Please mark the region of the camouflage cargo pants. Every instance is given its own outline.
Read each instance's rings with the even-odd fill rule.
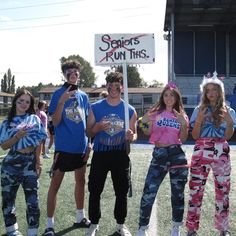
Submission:
[[[155,147],[153,153],[153,157],[146,177],[143,195],[141,199],[139,226],[145,226],[149,224],[150,217],[153,204],[155,200],[156,195],[160,186],[166,175],[169,172],[171,188],[171,194],[172,216],[172,221],[178,223],[182,223],[184,210],[184,191],[187,180],[188,175],[188,171],[187,160],[183,151],[180,145],[173,145],[163,148],[159,148]]]
[[[15,206],[16,194],[21,184],[25,195],[26,205],[27,206],[26,213],[27,218],[28,228],[38,228],[39,224],[39,219],[40,215],[38,195],[38,189],[39,185],[38,181],[38,177],[35,170],[35,154],[33,153],[27,154],[13,153],[9,152],[2,162],[1,173],[2,202],[2,207],[5,224],[7,228],[16,224],[17,219],[16,218]]]

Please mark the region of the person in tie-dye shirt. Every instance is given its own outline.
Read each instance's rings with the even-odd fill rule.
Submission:
[[[159,188],[167,173],[169,172],[171,188],[172,219],[173,227],[171,236],[180,236],[180,226],[182,225],[184,209],[184,192],[186,181],[187,183],[188,169],[187,162],[184,151],[182,150],[181,145],[187,138],[189,121],[184,109],[180,93],[178,89],[174,83],[168,83],[161,93],[159,101],[144,115],[141,121],[141,127],[144,128],[145,133],[150,135],[149,141],[155,145],[152,155],[151,163],[147,174],[140,207],[139,229],[138,230],[136,236],[148,236],[148,226],[153,205]]]
[[[202,202],[205,186],[210,170],[212,170],[214,179],[215,191],[215,227],[219,232],[219,236],[227,236],[231,235],[229,231],[229,203],[230,181],[231,166],[230,159],[230,149],[227,141],[232,137],[236,123],[235,110],[225,105],[224,89],[224,85],[222,81],[218,79],[215,72],[212,78],[208,73],[208,76],[204,78],[200,87],[202,93],[201,102],[195,109],[190,119],[190,123],[193,128],[192,135],[196,141],[191,161],[190,178],[189,184],[190,192],[188,207],[188,212],[186,222],[187,230],[188,228],[187,236],[196,236],[199,228]]]
[[[34,104],[34,99],[28,90],[22,90],[17,93],[13,99],[11,108],[7,118],[2,123],[0,127],[0,144],[2,149],[5,150],[9,149],[9,151],[2,162],[1,171],[1,182],[2,204],[3,213],[7,234],[9,236],[20,236],[22,235],[18,229],[15,208],[15,202],[18,189],[21,184],[24,191],[26,203],[26,214],[28,227],[27,236],[35,236],[38,234],[39,220],[40,215],[38,193],[39,184],[38,179],[41,172],[41,163],[40,158],[42,141],[47,137],[46,131],[37,115],[35,115]]]

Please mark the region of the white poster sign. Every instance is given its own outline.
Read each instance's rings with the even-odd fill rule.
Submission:
[[[124,64],[122,63],[131,64],[149,64],[155,62],[155,43],[154,34],[95,34],[95,65],[105,65]]]

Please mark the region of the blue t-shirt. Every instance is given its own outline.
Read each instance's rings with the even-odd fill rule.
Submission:
[[[86,125],[86,118],[88,114],[89,106],[88,95],[80,90],[77,90],[73,97],[65,102],[60,123],[55,127],[54,126],[55,132],[55,150],[64,152],[73,153],[84,153],[86,149],[88,140],[85,133]],[[60,98],[67,88],[64,86],[55,91],[52,97],[48,111],[51,115],[56,111],[57,105]]]
[[[223,138],[225,135],[226,125],[227,125],[225,121],[221,123],[219,127],[215,127],[212,121],[212,115],[211,117],[212,110],[211,112],[211,107],[208,107],[206,111],[205,118],[205,119],[201,126],[200,135],[201,138]],[[195,108],[192,114],[190,119],[190,123],[191,127],[193,127],[199,111],[199,106]],[[235,111],[231,108],[227,106],[227,110],[228,109],[233,120],[234,126],[235,129],[236,127],[236,116]]]
[[[0,128],[0,144],[1,144],[14,136],[18,131],[23,129],[23,130],[27,131],[27,135],[23,137],[11,147],[11,150],[14,151],[32,146],[35,147],[39,146],[39,145],[41,141],[46,139],[47,136],[46,131],[41,122],[41,121],[38,116],[33,114],[29,115],[30,114],[26,114],[24,115],[16,115],[13,119],[11,123],[9,124],[8,120],[4,120],[1,125]]]
[[[125,150],[125,112],[124,103],[123,99],[117,106],[112,106],[108,104],[106,99],[105,99],[98,101],[91,105],[91,108],[93,112],[96,122],[98,122],[102,120],[110,122],[110,129],[107,131],[102,131],[97,134],[96,135],[94,139],[94,143],[93,147],[94,151],[98,151],[121,150]],[[135,109],[130,105],[128,106],[129,114],[129,119],[133,116]]]

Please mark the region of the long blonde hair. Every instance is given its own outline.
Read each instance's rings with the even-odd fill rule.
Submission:
[[[201,98],[200,107],[203,108],[211,106],[212,110],[212,114],[213,122],[214,126],[218,128],[220,125],[222,121],[223,110],[226,105],[225,102],[225,96],[223,91],[222,90],[221,86],[217,84],[213,84],[216,86],[217,86],[219,96],[217,100],[216,104],[213,108],[210,104],[210,102],[208,98],[207,97],[207,86],[209,84],[206,84],[206,86],[203,87],[203,92]]]

